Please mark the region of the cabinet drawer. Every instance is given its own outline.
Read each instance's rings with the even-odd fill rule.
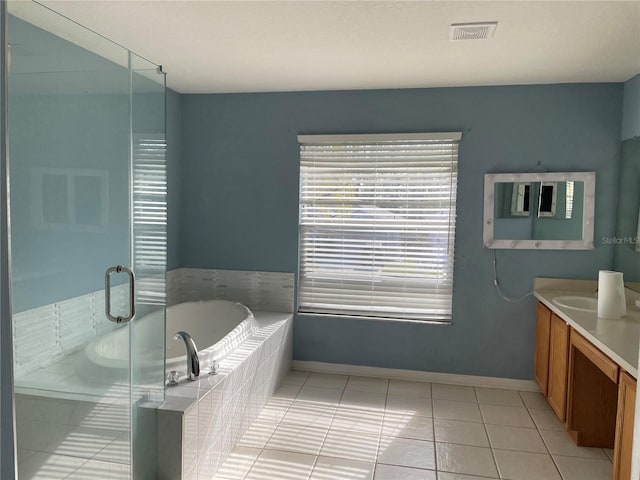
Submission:
[[[571,329],[571,345],[578,350],[584,355],[608,377],[615,383],[618,383],[619,368],[618,365],[582,336],[573,329]]]

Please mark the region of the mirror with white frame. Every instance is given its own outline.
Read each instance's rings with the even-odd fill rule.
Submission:
[[[485,248],[504,249],[594,249],[594,220],[595,172],[560,172],[554,173],[491,174],[485,174],[484,203],[483,240]]]

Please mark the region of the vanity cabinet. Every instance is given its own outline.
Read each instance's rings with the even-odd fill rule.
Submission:
[[[568,358],[569,334],[569,326],[559,317],[551,312],[550,324],[549,347],[549,374],[547,392],[547,398],[548,402],[560,420],[564,423],[566,416],[567,386]]]
[[[619,366],[584,337],[572,328],[570,338],[568,389],[566,426],[575,443],[580,446],[592,447],[613,448],[616,428],[616,412],[618,404],[618,388]]]
[[[536,312],[536,338],[534,362],[534,378],[548,402],[558,417],[564,422],[566,413],[569,333],[569,326],[559,317],[539,301]]]
[[[557,310],[552,303],[557,294],[537,291],[536,296],[540,301],[536,309],[536,347],[534,363],[534,377],[542,392],[576,445],[587,447],[613,448],[613,480],[630,480],[637,382],[632,373],[637,353],[632,360],[627,347],[638,342],[637,322],[640,316],[634,311],[618,321],[600,321],[596,314],[568,312],[561,308]]]
[[[614,454],[614,480],[630,480],[634,421],[636,390],[636,380],[624,371],[620,376],[617,411],[616,430]]]
[[[547,396],[548,389],[549,365],[549,349],[550,333],[551,311],[539,301],[536,310],[536,330],[535,345],[534,368],[534,378],[544,396]]]

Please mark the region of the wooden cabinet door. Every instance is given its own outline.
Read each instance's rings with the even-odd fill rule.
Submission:
[[[569,326],[558,316],[552,313],[550,322],[549,365],[548,394],[547,395],[548,402],[561,421],[565,423],[566,415],[567,381],[568,363],[569,333]]]
[[[543,395],[547,396],[548,388],[549,366],[549,351],[550,331],[551,311],[539,301],[536,310],[536,333],[535,342],[534,365],[534,377]]]
[[[617,414],[614,459],[614,480],[630,480],[631,470],[632,447],[634,424],[635,403],[636,395],[636,380],[625,372],[620,377]]]
[[[570,336],[566,425],[568,432],[578,446],[609,448],[613,448],[615,443],[616,419],[616,413],[618,402],[619,366],[588,340],[572,328]]]

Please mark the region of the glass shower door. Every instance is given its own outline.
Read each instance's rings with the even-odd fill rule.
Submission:
[[[165,76],[160,67],[134,54],[130,53],[131,81],[131,127],[132,231],[132,255],[133,267],[136,273],[136,299],[137,313],[135,321],[130,324],[132,394],[131,399],[132,425],[133,479],[156,479],[156,453],[155,407],[164,399],[165,326],[167,243],[167,182],[165,126]]]
[[[9,41],[12,55],[9,76],[9,134],[14,360],[19,479],[48,478],[155,479],[155,429],[153,407],[163,399],[164,335],[164,279],[166,260],[166,181],[164,167],[164,76],[128,51],[33,2],[9,2]],[[132,283],[127,268],[137,274],[132,298]],[[135,306],[135,318],[127,322]]]

